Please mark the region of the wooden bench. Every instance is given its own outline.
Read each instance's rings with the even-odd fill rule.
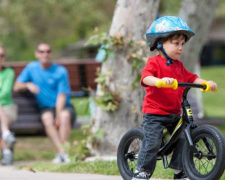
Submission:
[[[39,116],[39,110],[37,106],[36,100],[33,94],[28,91],[22,92],[17,93],[13,92],[13,99],[14,103],[18,105],[18,117],[16,122],[11,126],[11,130],[17,134],[30,134],[43,133],[44,129]],[[96,69],[101,66],[101,63],[96,62],[92,59],[87,59],[89,60],[84,60],[80,61],[70,60],[56,61],[55,63],[65,66],[68,70],[70,83],[72,92],[71,93],[71,98],[75,97],[79,97],[88,96],[89,93],[85,90],[88,86],[95,90],[97,85],[94,80],[96,77]],[[9,62],[4,65],[14,68],[16,79],[23,69],[29,62]],[[74,128],[76,125],[74,123]]]

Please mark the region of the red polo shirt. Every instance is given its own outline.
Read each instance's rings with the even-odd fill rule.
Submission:
[[[177,91],[172,89],[173,88],[159,88],[151,86],[148,86],[143,83],[143,79],[148,76],[152,76],[160,78],[166,77],[170,77],[178,80],[178,82],[184,82],[193,83],[198,76],[197,75],[192,73],[185,68],[182,62],[178,60],[174,60],[172,64],[168,66],[166,64],[167,60],[163,58],[159,55],[157,55],[150,58],[149,58],[147,63],[142,72],[141,83],[141,85],[145,88],[146,92],[146,94],[143,103],[143,107],[142,112],[145,113],[158,114],[162,115],[173,114],[180,114],[181,112],[181,107],[182,97],[184,89],[183,87],[178,87]]]

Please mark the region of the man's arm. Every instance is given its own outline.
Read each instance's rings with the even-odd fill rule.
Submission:
[[[28,90],[34,94],[38,94],[39,93],[39,89],[38,86],[37,86],[31,82],[24,83],[16,81],[14,85],[14,88],[13,88],[15,92]]]
[[[64,108],[66,104],[67,96],[67,95],[70,91],[69,80],[68,73],[66,69],[67,68],[61,67],[62,68],[61,71],[61,75],[60,82],[58,84],[58,94],[56,102],[56,126],[58,127],[60,123],[59,120],[59,115]]]
[[[33,63],[29,63],[22,71],[17,78],[13,88],[13,90],[17,92],[20,91],[28,90],[33,93],[36,94],[40,91],[39,90],[38,86],[36,86],[33,82],[32,84],[32,79],[31,77],[32,73],[35,68],[35,64]]]
[[[58,127],[60,123],[59,120],[59,116],[60,112],[64,109],[66,102],[66,95],[64,94],[58,94],[56,104],[56,122],[55,120],[56,124],[57,128]]]
[[[14,85],[13,89],[15,92],[27,90],[28,88],[27,87],[27,83],[23,83],[16,81]]]

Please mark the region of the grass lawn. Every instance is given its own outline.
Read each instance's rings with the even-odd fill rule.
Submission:
[[[72,98],[72,103],[76,109],[76,114],[79,116],[88,116],[89,114],[89,101],[88,97],[79,97],[75,98]]]
[[[118,170],[116,161],[98,161],[92,162],[74,161],[69,164],[52,164],[51,161],[55,154],[55,150],[52,145],[48,138],[44,137],[26,137],[28,138],[21,137],[23,138],[18,138],[18,142],[16,146],[15,157],[15,161],[35,161],[33,164],[23,165],[18,168],[23,169],[31,169],[35,171],[42,171],[59,172],[82,173],[91,173],[109,175],[120,175]],[[162,161],[158,161],[153,177],[156,178],[169,179],[173,177],[173,169],[164,169]],[[77,129],[72,131],[72,139],[76,141],[77,140],[82,140],[84,136],[81,136],[81,130]],[[222,132],[225,136],[225,125],[223,125],[218,127]],[[225,179],[225,173],[221,179],[221,180]]]
[[[85,173],[92,173],[112,175],[119,175],[116,162],[104,161],[88,162],[76,161],[72,163],[64,165],[60,165],[50,164],[51,160],[55,155],[55,150],[48,138],[44,137],[18,137],[18,142],[16,146],[15,157],[15,161],[23,161],[38,160],[38,162],[30,165],[27,165],[28,167],[38,171],[68,172]],[[201,73],[202,78],[216,81],[218,85],[218,91],[215,93],[209,92],[203,93],[204,109],[208,117],[225,118],[225,83],[223,83],[223,79],[225,76],[224,66],[219,66],[217,67],[206,67],[202,68]],[[75,98],[72,103],[76,104],[76,108],[78,115],[83,116],[89,114],[88,103],[88,98]],[[164,169],[161,160],[157,164],[153,177],[158,178],[168,179],[173,177],[173,171],[170,169]],[[72,145],[85,138],[82,134],[81,129],[77,129],[72,131],[71,137],[71,141]],[[78,154],[79,157],[82,150],[74,148],[71,154]],[[217,126],[222,132],[225,136],[225,125]],[[221,179],[225,179],[225,174]],[[24,169],[24,166],[20,167]]]
[[[212,80],[216,82],[218,86],[218,91],[214,93],[209,92],[203,93],[203,97],[204,109],[206,113],[207,116],[211,117],[215,117],[224,118],[225,120],[225,82],[224,84],[225,70],[224,72],[225,67],[223,66],[216,66],[214,67],[206,67],[202,68],[201,72],[201,76],[203,79]]]

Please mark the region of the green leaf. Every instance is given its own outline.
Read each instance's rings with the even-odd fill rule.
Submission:
[[[95,138],[96,137],[101,140],[105,139],[104,138],[104,129],[101,128],[100,130],[99,128],[95,134]]]
[[[113,96],[112,97],[111,93],[107,92],[105,94],[104,92],[103,98],[102,96],[103,101],[107,102],[111,100],[112,100]]]
[[[140,84],[141,76],[142,75],[138,74],[135,79],[132,83],[132,88],[133,90],[137,88],[136,87]]]

